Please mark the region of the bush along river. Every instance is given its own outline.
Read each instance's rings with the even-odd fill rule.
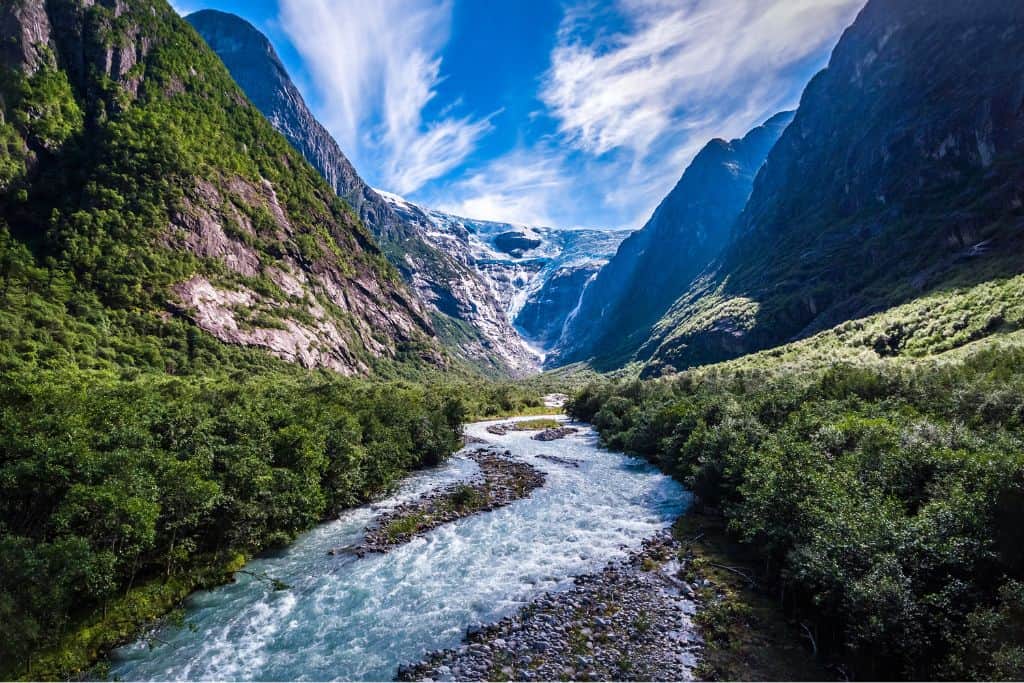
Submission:
[[[684,510],[690,498],[680,485],[645,462],[599,448],[594,431],[582,424],[549,442],[536,439],[541,430],[517,430],[500,421],[467,425],[467,446],[439,468],[414,474],[395,495],[378,504],[354,509],[308,533],[285,550],[250,562],[234,583],[193,595],[185,604],[184,624],[166,624],[146,638],[113,652],[109,675],[122,680],[333,680],[375,680],[428,677],[437,679],[606,677],[688,677],[697,640],[689,620],[694,604],[674,588],[670,560],[665,571],[647,571],[651,557],[672,556],[667,529]],[[629,636],[637,642],[615,644]]]

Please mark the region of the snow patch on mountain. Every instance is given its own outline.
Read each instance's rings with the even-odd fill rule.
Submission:
[[[433,245],[458,261],[474,269],[481,277],[530,352],[542,363],[560,337],[566,318],[578,305],[581,294],[596,272],[609,260],[628,233],[614,230],[556,228],[471,219],[421,207],[393,193],[375,190],[383,197]]]

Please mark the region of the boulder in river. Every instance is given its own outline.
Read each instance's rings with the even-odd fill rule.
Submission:
[[[534,440],[543,441],[550,441],[557,440],[578,432],[579,430],[573,427],[564,426],[562,427],[545,429],[532,437]]]

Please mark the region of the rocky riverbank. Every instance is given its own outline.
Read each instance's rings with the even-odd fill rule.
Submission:
[[[381,516],[372,527],[367,529],[364,541],[356,547],[347,549],[361,557],[366,553],[383,552],[408,542],[432,529],[470,515],[502,507],[527,496],[535,489],[544,485],[545,474],[529,464],[510,459],[511,451],[501,452],[486,448],[480,448],[467,455],[479,465],[483,480],[475,483],[459,483],[425,494],[415,501],[400,505]],[[331,554],[342,552],[346,549],[334,549]]]
[[[645,542],[641,550],[631,553],[627,559],[611,563],[598,573],[578,577],[569,591],[545,594],[513,615],[489,626],[470,627],[464,645],[428,655],[421,663],[399,668],[398,680],[683,680],[692,679],[703,642],[691,620],[696,608],[693,596],[696,585],[680,579],[679,543],[666,531]]]

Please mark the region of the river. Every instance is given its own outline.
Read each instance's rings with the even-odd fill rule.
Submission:
[[[545,486],[509,506],[469,517],[439,528],[385,554],[330,556],[329,549],[358,543],[366,526],[384,509],[451,482],[470,479],[478,474],[477,466],[460,452],[439,468],[412,474],[393,496],[379,504],[354,509],[300,537],[286,550],[251,561],[245,569],[284,581],[291,587],[280,592],[249,574],[239,574],[235,583],[195,594],[185,604],[185,626],[164,626],[149,643],[142,641],[120,648],[112,654],[111,677],[127,680],[195,680],[224,679],[265,680],[380,680],[393,678],[399,664],[417,661],[424,652],[458,644],[470,623],[491,622],[509,614],[543,592],[568,588],[574,576],[597,570],[669,524],[685,509],[689,496],[678,484],[643,461],[598,448],[596,433],[584,425],[578,434],[551,443],[531,440],[532,432],[512,432],[500,437],[485,431],[492,421],[468,424],[466,434],[485,440],[546,472]],[[536,457],[542,453],[581,460],[578,468]]]

